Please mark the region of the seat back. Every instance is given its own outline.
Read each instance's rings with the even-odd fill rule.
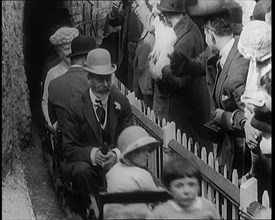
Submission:
[[[95,204],[92,204],[94,210],[98,210],[99,214],[96,219],[103,220],[104,218],[104,214],[103,210],[105,204],[118,203],[126,204],[135,203],[152,203],[163,202],[168,200],[172,198],[170,194],[169,194],[165,191],[136,191],[132,192],[120,192],[114,193],[104,192],[100,192],[99,195],[98,204],[94,203]]]

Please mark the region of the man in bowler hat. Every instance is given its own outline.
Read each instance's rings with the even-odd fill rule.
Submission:
[[[89,83],[87,77],[87,73],[83,70],[88,52],[93,49],[97,48],[97,46],[94,38],[89,36],[79,36],[74,38],[71,45],[72,53],[67,56],[71,60],[71,64],[72,64],[66,73],[58,77],[50,82],[49,87],[49,97],[48,106],[50,119],[55,129],[57,128],[61,131],[63,126],[66,107],[70,99],[76,95],[81,93],[88,89]]]
[[[128,100],[112,83],[112,77],[117,68],[115,64],[111,64],[111,58],[109,52],[105,49],[97,48],[92,50],[88,53],[86,67],[83,68],[88,74],[89,88],[82,94],[72,98],[66,109],[65,118],[63,129],[63,141],[65,156],[65,163],[62,168],[64,178],[69,178],[72,182],[73,186],[82,196],[87,209],[90,202],[90,195],[97,197],[100,177],[102,170],[108,170],[120,159],[120,151],[116,146],[118,136],[123,129],[133,124],[133,118],[130,104]]]

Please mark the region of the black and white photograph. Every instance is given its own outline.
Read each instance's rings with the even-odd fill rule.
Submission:
[[[272,0],[54,0],[50,1],[20,0],[6,0],[2,3],[2,220],[49,220],[160,219],[272,219],[272,93]]]

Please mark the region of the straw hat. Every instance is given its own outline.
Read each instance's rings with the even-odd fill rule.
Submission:
[[[97,48],[90,51],[87,56],[86,62],[86,67],[84,67],[85,70],[94,74],[101,75],[109,75],[115,72],[117,68],[117,66],[116,65],[111,63],[111,57],[109,52],[108,51],[108,50],[100,48]]]
[[[126,156],[130,154],[129,153],[133,152],[139,149],[147,149],[148,151],[152,151],[161,145],[159,143],[155,138],[149,136],[149,135],[142,127],[136,126],[132,126],[128,127],[122,131],[118,138],[118,147],[121,151],[122,153],[121,158],[128,157]]]

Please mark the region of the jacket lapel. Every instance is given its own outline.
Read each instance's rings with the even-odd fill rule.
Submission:
[[[98,143],[102,144],[102,141],[100,133],[100,129],[99,124],[96,117],[93,107],[90,97],[89,92],[89,88],[84,94],[82,97],[84,104],[83,112],[86,119],[88,123],[92,129],[98,141]]]
[[[222,89],[225,82],[227,78],[228,74],[229,68],[234,58],[238,52],[237,47],[238,41],[236,38],[233,46],[228,55],[223,68],[220,74],[220,76],[216,76],[213,92],[212,96],[216,103],[218,104],[219,108],[221,108],[221,106],[220,102],[222,94]]]

